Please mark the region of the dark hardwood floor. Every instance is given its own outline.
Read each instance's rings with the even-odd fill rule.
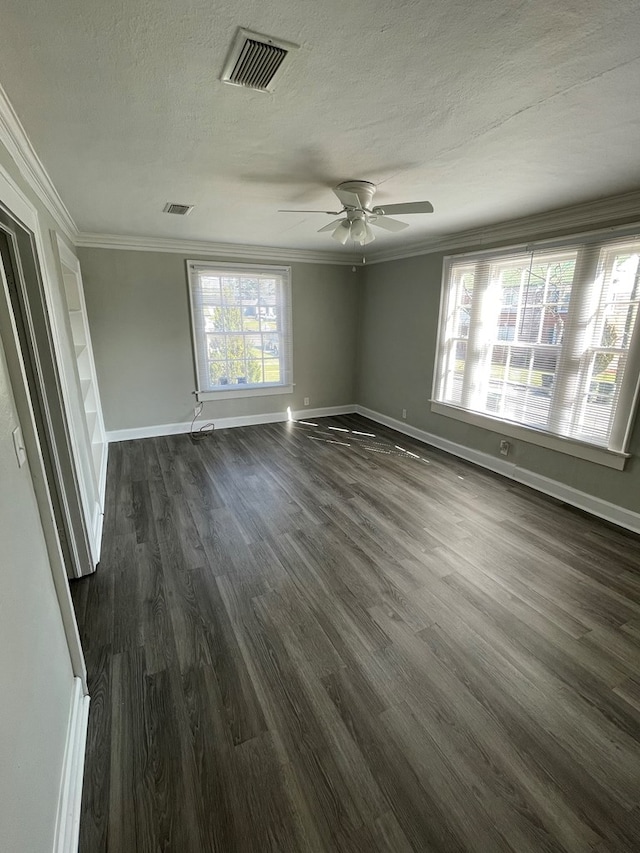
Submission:
[[[71,584],[91,681],[91,707],[81,829],[81,853],[324,851],[374,853],[596,851],[640,851],[640,540],[528,490],[364,420],[352,416],[316,422],[267,425],[216,432],[198,443],[183,435],[110,445],[103,557],[97,574]]]

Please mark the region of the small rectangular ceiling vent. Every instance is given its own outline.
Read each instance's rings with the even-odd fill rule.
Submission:
[[[163,209],[163,212],[178,215],[184,216],[189,214],[193,209],[194,205],[188,205],[176,203],[167,203]]]
[[[290,52],[298,48],[295,44],[239,28],[230,49],[221,77],[222,81],[234,85],[241,86],[261,91],[272,91],[276,79],[282,70],[284,61]]]

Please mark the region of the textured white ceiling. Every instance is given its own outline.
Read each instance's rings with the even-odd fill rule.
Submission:
[[[0,34],[0,79],[48,173],[82,231],[337,250],[329,235],[316,233],[327,217],[276,213],[279,207],[336,208],[331,186],[354,177],[381,183],[376,203],[429,199],[436,214],[407,217],[412,226],[400,234],[378,233],[377,247],[401,244],[640,188],[640,7],[637,0],[479,0],[268,0],[55,0],[3,0]],[[218,79],[231,41],[238,25],[300,44],[273,95],[223,85]],[[167,200],[196,205],[185,219],[161,213]]]

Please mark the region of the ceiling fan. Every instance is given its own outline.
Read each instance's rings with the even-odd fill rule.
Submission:
[[[408,227],[408,223],[393,218],[387,214],[405,214],[432,213],[434,209],[430,202],[424,201],[372,206],[373,198],[376,191],[376,185],[368,181],[350,180],[339,184],[333,191],[342,205],[342,209],[338,211],[306,210],[281,210],[277,212],[320,213],[345,217],[333,221],[320,229],[318,233],[331,231],[334,239],[344,245],[350,239],[361,245],[365,245],[376,239],[371,225],[393,232],[398,232]]]

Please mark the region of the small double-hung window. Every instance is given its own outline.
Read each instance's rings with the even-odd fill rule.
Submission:
[[[640,239],[578,244],[560,248],[535,248],[531,251],[500,251],[448,258],[445,263],[437,359],[432,407],[435,411],[619,468],[623,466],[637,394],[640,371],[640,323],[637,318],[640,299]],[[543,436],[556,437],[561,441],[550,441]],[[578,446],[597,449],[595,454]]]
[[[202,400],[266,394],[282,394],[293,391],[290,269],[286,267],[210,264],[188,261],[193,344],[198,398]]]

